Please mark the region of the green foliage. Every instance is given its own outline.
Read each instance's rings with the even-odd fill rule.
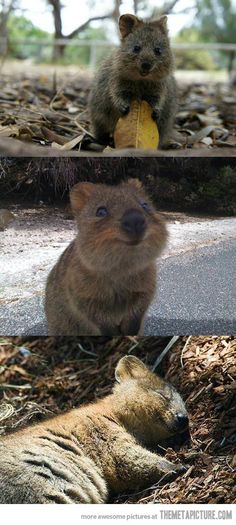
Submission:
[[[197,15],[195,18],[195,25],[201,32],[202,37],[207,41],[226,43],[235,43],[235,35],[236,13],[232,0],[196,0],[197,11]]]
[[[217,66],[213,59],[212,55],[210,52],[203,50],[180,50],[175,52],[176,62],[176,66],[181,69],[208,70],[216,70]],[[193,28],[185,28],[176,36],[175,41],[177,43],[196,43],[201,42],[202,38],[200,33],[197,29]]]
[[[236,167],[228,165],[218,168],[210,162],[206,162],[206,159],[197,159],[197,163],[191,166],[191,176],[189,176],[188,170],[182,170],[182,175],[179,180],[175,181],[172,187],[172,195],[170,194],[170,200],[173,198],[180,203],[182,208],[209,210],[228,215],[236,215]],[[166,191],[168,186],[170,191],[170,184],[162,179],[160,183],[161,187],[161,192],[163,192],[162,184],[167,184]],[[167,190],[166,195],[169,195]],[[205,166],[203,163],[205,160]]]
[[[195,27],[200,31],[202,38],[205,42],[232,43],[235,43],[236,11],[234,0],[196,0],[197,14],[195,18]],[[235,52],[218,52],[218,56],[222,58],[222,65],[227,64],[228,70],[232,71],[235,57]]]
[[[9,49],[9,53],[11,57],[19,59],[25,59],[29,58],[38,61],[50,63],[52,60],[52,46],[40,45],[39,40],[41,39],[45,39],[53,41],[53,36],[50,34],[34,26],[32,22],[23,16],[16,16],[12,15],[9,20],[8,25]],[[94,40],[107,41],[106,30],[101,27],[99,28],[93,28],[89,27],[78,35],[78,36],[74,41],[74,45],[70,45],[66,46],[63,56],[60,61],[61,64],[72,64],[87,65],[90,61],[90,47],[82,46],[78,45],[80,40],[87,40],[88,42]],[[96,50],[97,61],[107,54],[107,49],[99,46]],[[26,44],[15,44],[13,40],[27,40],[28,38],[33,39],[38,43]]]
[[[213,199],[219,203],[222,207],[226,206],[229,201],[229,196],[231,202],[234,206],[235,213],[236,211],[236,170],[229,166],[224,166],[226,167],[221,168],[215,178],[208,181],[201,187],[201,191],[200,193],[204,195],[205,199]]]
[[[90,62],[90,47],[82,46],[78,45],[80,40],[84,40],[89,42],[93,40],[102,41],[107,41],[106,31],[102,27],[96,28],[88,27],[83,32],[79,34],[73,46],[70,45],[66,47],[64,55],[62,62],[65,64],[70,64],[75,63],[81,65],[88,65]],[[107,48],[97,46],[96,53],[97,61],[107,54]]]
[[[8,25],[9,49],[10,55],[15,58],[21,59],[32,58],[37,58],[38,61],[44,58],[47,51],[44,46],[40,46],[37,44],[20,45],[14,44],[14,40],[23,40],[28,38],[32,38],[36,40],[45,38],[48,39],[53,38],[50,34],[34,26],[32,22],[23,16],[17,16],[13,15],[9,18]]]

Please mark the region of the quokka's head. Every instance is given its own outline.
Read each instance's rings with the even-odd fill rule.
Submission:
[[[188,414],[184,403],[180,395],[173,386],[149,370],[144,363],[134,356],[125,356],[119,360],[115,373],[115,376],[118,383],[114,388],[114,392],[116,407],[123,423],[140,441],[147,445],[155,446],[171,437],[175,436],[188,430]]]
[[[174,63],[168,35],[167,22],[167,16],[163,16],[155,21],[149,22],[145,22],[130,14],[125,14],[120,17],[119,22],[119,26],[121,37],[121,45],[119,51],[120,66],[123,74],[134,80],[148,80],[155,81],[163,78],[173,70]]]
[[[153,206],[145,192],[140,181],[136,179],[131,179],[116,186],[111,186],[103,184],[95,184],[88,182],[80,183],[74,186],[70,195],[72,208],[78,223],[79,234],[78,241],[80,249],[80,255],[88,269],[109,273],[114,270],[121,273],[144,268],[160,254],[165,245],[167,234],[164,222]]]

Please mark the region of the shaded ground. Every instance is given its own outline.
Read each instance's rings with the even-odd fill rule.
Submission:
[[[143,157],[139,155],[131,157],[82,157],[44,157],[36,158],[28,157],[28,150],[26,157],[0,157],[0,206],[3,208],[12,203],[18,204],[23,203],[37,205],[41,202],[47,204],[60,204],[69,202],[69,192],[76,183],[83,182],[101,183],[115,185],[130,178],[138,178],[142,183],[143,187],[159,210],[165,210],[210,215],[215,214],[229,216],[236,215],[236,157],[187,158],[165,157]]]
[[[211,333],[235,333],[236,325],[236,303],[234,281],[236,229],[236,218],[216,218],[177,213],[165,212],[169,233],[169,242],[159,263],[158,286],[156,296],[148,312],[144,335],[156,335],[176,333],[186,334]],[[70,215],[64,208],[43,206],[25,208],[19,205],[7,205],[17,218],[5,231],[0,233],[1,243],[0,265],[2,269],[0,276],[0,335],[48,335],[43,304],[46,279],[50,270],[76,233],[76,226]]]
[[[164,359],[158,372],[164,375],[177,387],[186,402],[189,414],[192,442],[176,450],[170,447],[164,451],[167,458],[189,464],[187,472],[171,483],[160,486],[156,485],[136,494],[118,496],[114,502],[123,503],[236,503],[236,458],[235,454],[236,436],[236,338],[227,336],[217,337],[180,337]],[[1,338],[0,343],[0,390],[1,394],[0,415],[0,433],[4,434],[86,402],[103,396],[110,392],[114,379],[114,368],[119,358],[126,353],[131,353],[143,359],[149,366],[153,366],[157,357],[168,342],[168,338],[128,338]]]
[[[3,70],[0,81],[1,101],[0,122],[0,152],[3,138],[2,148],[7,154],[8,144],[3,140],[9,137],[20,139],[25,145],[24,150],[20,153],[16,144],[10,142],[8,153],[12,155],[17,154],[38,154],[30,149],[31,144],[41,146],[42,150],[47,146],[53,146],[55,155],[60,152],[66,154],[71,150],[92,150],[96,152],[101,151],[94,143],[90,136],[83,137],[90,128],[89,115],[87,109],[88,96],[90,91],[92,75],[84,71],[79,71],[72,67],[67,73],[62,69],[55,74],[54,68],[45,67],[44,71],[41,67],[31,69],[23,67]],[[236,89],[225,82],[219,81],[204,81],[201,76],[197,81],[184,81],[185,73],[178,72],[180,106],[176,121],[176,129],[180,134],[179,140],[175,140],[175,147],[180,148],[183,154],[189,155],[188,149],[199,150],[200,155],[205,155],[207,151],[213,155],[217,154],[218,149],[226,148],[228,156],[235,155],[236,147]],[[107,150],[108,155],[114,150]]]

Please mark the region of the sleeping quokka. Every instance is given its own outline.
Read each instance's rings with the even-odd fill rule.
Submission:
[[[119,360],[115,373],[117,382],[111,394],[99,400],[4,437],[0,438],[0,503],[106,503],[113,495],[147,487],[163,478],[167,480],[185,470],[181,464],[174,464],[152,451],[168,437],[177,436],[188,428],[188,415],[183,401],[173,386],[150,371],[138,358],[128,355]]]
[[[61,256],[51,271],[47,280],[45,308],[50,335],[134,335],[140,332],[145,314],[153,298],[156,289],[157,259],[164,248],[167,236],[165,223],[150,201],[139,180],[131,179],[116,186],[111,186],[103,184],[83,183],[76,184],[71,191],[71,204],[78,226],[78,234]]]

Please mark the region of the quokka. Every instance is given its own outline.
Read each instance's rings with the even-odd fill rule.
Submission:
[[[4,231],[7,227],[10,222],[14,220],[15,217],[14,217],[13,213],[6,209],[0,209],[0,231]]]
[[[101,65],[95,77],[89,104],[91,116],[92,130],[99,143],[107,144],[114,132],[118,119],[129,112],[132,100],[146,100],[153,109],[153,117],[157,124],[159,130],[161,147],[166,147],[172,136],[175,117],[177,109],[177,87],[173,76],[174,62],[168,35],[167,22],[167,17],[163,16],[155,21],[145,22],[130,14],[120,16],[119,23],[121,38],[120,46]]]
[[[111,394],[99,400],[4,437],[0,439],[0,503],[105,503],[115,494],[145,488],[163,478],[168,479],[186,469],[180,464],[174,464],[152,451],[167,438],[177,436],[188,428],[188,415],[183,401],[173,386],[150,371],[138,358],[128,355],[119,360],[115,373],[117,382]]]
[[[71,205],[78,224],[78,234],[61,256],[51,271],[47,280],[45,308],[50,335],[134,335],[140,332],[145,314],[153,298],[156,287],[157,264],[156,260],[165,246],[167,235],[166,228],[162,218],[154,208],[144,190],[140,181],[136,179],[131,179],[116,186],[88,183],[80,183],[74,186],[71,192]]]

